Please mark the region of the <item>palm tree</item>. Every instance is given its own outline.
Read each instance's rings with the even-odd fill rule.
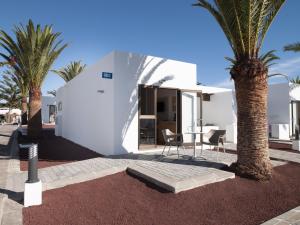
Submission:
[[[20,71],[15,70],[13,67],[9,67],[9,70],[4,71],[4,75],[5,74],[11,78],[17,85],[20,91],[21,99],[21,106],[22,116],[22,120],[21,120],[23,125],[27,124],[27,102],[29,87],[28,77],[24,75],[19,73]]]
[[[285,0],[262,0],[258,1],[252,0],[214,0],[214,4],[204,0],[198,0],[194,6],[198,6],[204,8],[215,18],[222,29],[229,43],[234,55],[234,59],[229,59],[232,64],[230,71],[231,77],[234,81],[237,104],[237,125],[238,129],[237,152],[238,157],[237,162],[232,165],[238,175],[261,180],[266,180],[270,178],[272,173],[272,167],[269,158],[267,128],[268,124],[267,119],[268,65],[263,58],[272,58],[268,53],[262,56],[259,53],[268,30],[272,22],[282,6]]]
[[[300,42],[296,43],[287,45],[284,47],[284,51],[289,51],[300,52]]]
[[[7,107],[8,107],[9,111],[8,116],[10,116],[10,113],[11,109],[15,108],[19,108],[21,99],[20,90],[18,86],[12,78],[8,75],[3,75],[2,78],[3,78],[0,82],[0,99],[5,102],[4,103],[3,105]],[[10,117],[8,117],[9,119],[7,120],[10,120]]]
[[[0,30],[0,44],[7,52],[7,54],[0,53],[0,54],[8,63],[13,58],[14,63],[12,65],[19,74],[23,74],[27,76],[29,81],[29,100],[28,133],[29,137],[35,137],[39,136],[42,128],[41,119],[41,86],[45,78],[54,62],[67,45],[61,45],[61,41],[56,41],[61,34],[53,32],[52,27],[47,25],[43,28],[39,25],[35,26],[33,22],[30,19],[26,26],[21,25],[14,28],[13,32],[15,36],[15,40],[4,31]]]
[[[74,61],[72,62],[64,68],[62,68],[58,70],[51,70],[57,74],[67,82],[69,81],[82,72],[86,66],[85,64],[81,64],[81,61]]]

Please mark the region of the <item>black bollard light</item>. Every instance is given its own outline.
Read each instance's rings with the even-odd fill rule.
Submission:
[[[38,164],[38,146],[37,144],[33,144],[29,147],[28,162],[28,180],[25,182],[30,183],[34,183],[39,182],[38,175],[37,162]]]
[[[19,145],[20,149],[29,149],[28,156],[28,179],[25,183],[24,194],[24,206],[26,207],[36,205],[41,205],[42,203],[42,184],[41,180],[38,179],[38,170],[37,166],[38,160],[38,145],[36,144],[27,144],[23,145],[21,144]]]

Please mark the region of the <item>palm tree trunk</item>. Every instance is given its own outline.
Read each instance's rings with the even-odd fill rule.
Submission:
[[[29,92],[29,109],[28,128],[28,136],[32,138],[36,138],[40,136],[41,134],[42,129],[41,110],[41,92],[40,88],[31,88]]]
[[[246,177],[253,178],[259,180],[267,180],[271,177],[272,169],[269,157],[267,128],[268,124],[267,119],[267,104],[268,86],[267,79],[268,69],[258,60],[246,60],[243,62],[239,63],[231,69],[231,75],[235,82],[236,97],[237,103],[237,126],[238,130],[237,149],[238,159],[235,168],[237,174]]]
[[[28,120],[27,117],[27,98],[26,96],[22,96],[21,103],[21,108],[22,114],[21,119],[22,125],[26,125]]]

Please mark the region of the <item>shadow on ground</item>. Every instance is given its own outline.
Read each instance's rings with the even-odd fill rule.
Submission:
[[[38,146],[38,156],[39,160],[38,165],[39,168],[43,168],[47,167],[66,163],[94,158],[103,156],[102,155],[81,146],[65,139],[64,138],[55,136],[54,129],[43,129],[41,137],[37,140]],[[28,149],[20,149],[19,151],[20,163],[20,167],[22,171],[28,170],[27,169],[28,153]],[[18,142],[23,144],[26,143],[32,143],[33,141],[28,138],[24,136],[19,135]]]

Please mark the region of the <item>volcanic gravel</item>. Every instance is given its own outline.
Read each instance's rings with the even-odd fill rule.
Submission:
[[[261,223],[300,205],[300,165],[290,163],[274,168],[272,180],[265,182],[259,182],[238,177],[218,183],[211,184],[177,194],[166,192],[147,182],[128,175],[124,172],[87,182],[76,184],[53,190],[43,192],[43,205],[23,208],[23,220],[25,225],[56,225],[60,224],[71,225],[143,225],[253,225]]]

